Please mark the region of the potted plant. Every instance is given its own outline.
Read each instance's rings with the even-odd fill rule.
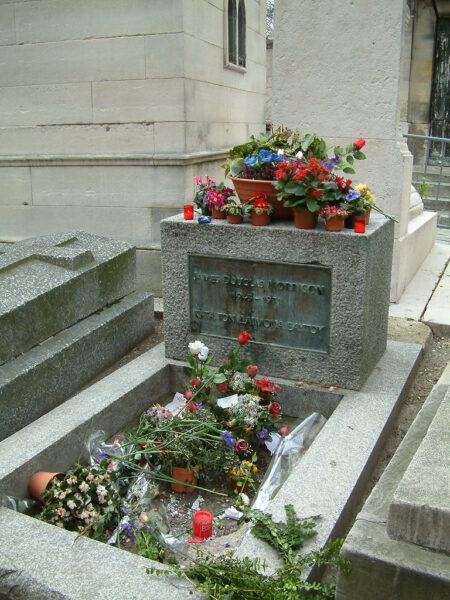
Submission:
[[[225,213],[221,210],[224,205],[227,204],[229,198],[234,195],[234,191],[230,188],[226,186],[225,186],[223,182],[217,185],[211,186],[206,196],[205,200],[205,204],[210,208],[213,219],[225,219]]]
[[[274,206],[268,202],[264,194],[258,193],[251,199],[251,203],[246,205],[246,212],[250,212],[251,215],[252,225],[257,226],[265,226],[270,224],[270,216],[274,210]]]
[[[349,188],[344,205],[345,210],[347,211],[347,216],[345,220],[345,227],[349,229],[353,229],[355,217],[365,215],[365,207],[364,202],[359,191],[353,188]]]
[[[227,219],[228,223],[233,224],[240,224],[243,222],[244,206],[240,201],[239,198],[230,197],[227,203],[222,206],[221,211],[225,212]]]
[[[196,207],[200,210],[202,215],[210,216],[211,212],[206,200],[208,192],[216,187],[216,179],[207,175],[206,176],[206,180],[204,183],[202,176],[195,176],[195,183],[197,187],[193,202]]]
[[[344,223],[344,219],[349,215],[344,208],[331,205],[327,205],[320,210],[320,216],[325,219],[325,227],[327,231],[331,231],[336,232],[342,231]]]

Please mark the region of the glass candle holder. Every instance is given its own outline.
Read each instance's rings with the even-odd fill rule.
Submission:
[[[193,204],[187,204],[189,205],[184,205],[184,220],[193,220],[194,216],[194,208]]]
[[[366,226],[365,219],[365,215],[356,215],[354,218],[354,232],[357,233],[365,233]]]

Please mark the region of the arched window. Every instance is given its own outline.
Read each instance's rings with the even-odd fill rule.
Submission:
[[[239,71],[246,68],[246,21],[245,0],[226,0],[226,33],[227,47],[225,50],[225,65],[233,68],[233,66],[240,67]]]

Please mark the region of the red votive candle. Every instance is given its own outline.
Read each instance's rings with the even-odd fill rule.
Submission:
[[[365,233],[365,228],[366,230],[365,223],[365,215],[356,215],[354,218],[354,232],[357,233]]]
[[[189,205],[184,205],[184,220],[193,220],[194,216],[194,208],[193,204],[187,204]]]
[[[211,512],[207,511],[198,511],[194,514],[193,521],[193,529],[195,537],[203,538],[207,538],[211,536],[212,532],[213,516]]]

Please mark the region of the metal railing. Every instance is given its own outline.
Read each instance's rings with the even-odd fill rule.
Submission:
[[[438,212],[438,227],[450,229],[450,146],[446,147],[450,142],[450,138],[437,137],[414,134],[403,134],[408,142],[408,146],[414,158],[414,164],[413,183],[422,197],[426,209]]]

